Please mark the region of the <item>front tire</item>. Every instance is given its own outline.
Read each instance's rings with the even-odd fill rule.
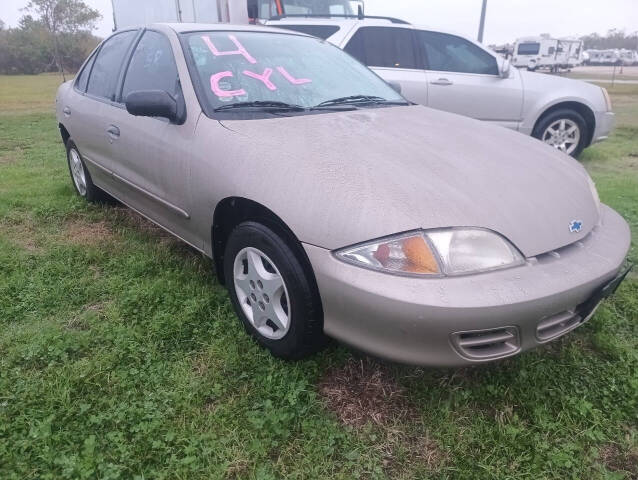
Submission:
[[[274,356],[286,359],[299,359],[314,353],[327,342],[323,332],[323,317],[320,299],[313,279],[304,268],[299,256],[283,237],[267,226],[256,222],[244,222],[233,230],[227,242],[224,257],[224,271],[233,307],[248,333],[262,346],[268,349]]]
[[[67,161],[69,170],[74,188],[77,194],[92,203],[103,202],[108,202],[112,201],[111,197],[93,183],[89,172],[76,145],[70,138],[66,143]]]
[[[541,118],[534,129],[532,136],[561,151],[576,158],[580,155],[587,144],[587,140],[589,137],[589,129],[585,120],[582,115],[574,110],[565,108],[556,110],[545,115]]]

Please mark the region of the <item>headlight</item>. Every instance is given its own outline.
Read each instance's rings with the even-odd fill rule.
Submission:
[[[606,88],[601,87],[606,104],[607,111],[610,112],[612,111],[612,104],[611,99],[608,92]]]
[[[394,274],[435,276],[467,274],[519,265],[525,261],[517,249],[501,236],[491,231],[477,228],[450,228],[425,231],[416,231],[385,238],[336,251],[336,256],[342,260],[362,267]]]

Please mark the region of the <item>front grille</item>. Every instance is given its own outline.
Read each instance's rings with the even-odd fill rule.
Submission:
[[[500,358],[515,354],[520,350],[520,337],[517,327],[502,327],[502,328],[486,330],[461,332],[457,332],[451,335],[452,344],[461,356],[471,360],[488,360]]]
[[[571,310],[559,313],[543,319],[537,324],[536,335],[538,340],[542,342],[549,341],[562,335],[577,327],[581,323],[582,317],[578,314]]]

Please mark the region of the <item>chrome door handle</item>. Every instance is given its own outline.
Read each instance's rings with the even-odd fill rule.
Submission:
[[[70,117],[71,115],[71,109],[67,106],[63,108],[63,113],[66,117]]]
[[[116,139],[120,137],[120,130],[117,126],[113,125],[110,125],[107,129],[107,133],[110,138],[112,139]]]
[[[446,86],[454,85],[453,84],[453,82],[445,78],[439,78],[438,80],[429,82],[433,85]]]

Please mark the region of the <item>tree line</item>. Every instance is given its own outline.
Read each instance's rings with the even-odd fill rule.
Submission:
[[[15,28],[5,28],[5,24],[0,19],[0,74],[35,74],[57,71],[63,73],[76,72],[90,53],[97,45],[101,39],[90,33],[95,30],[96,22],[102,17],[98,11],[89,7],[82,0],[30,0],[22,10],[24,14]]]
[[[638,31],[634,32],[630,34],[626,34],[625,31],[616,29],[610,29],[605,36],[594,33],[581,37],[584,43],[584,49],[591,49],[604,50],[611,49],[619,49],[638,50]]]

